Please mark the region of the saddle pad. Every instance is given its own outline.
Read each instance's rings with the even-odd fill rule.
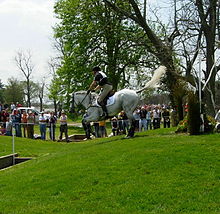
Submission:
[[[109,106],[114,104],[115,100],[115,93],[114,95],[108,98],[107,101],[107,105],[105,106]],[[102,107],[98,104],[98,100],[96,100],[95,103],[97,106]]]

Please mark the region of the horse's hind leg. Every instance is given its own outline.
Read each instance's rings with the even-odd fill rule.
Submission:
[[[139,101],[139,97],[136,95],[134,95],[128,99],[124,99],[123,105],[123,109],[125,112],[129,120],[130,124],[130,129],[129,129],[127,137],[133,137],[135,132],[135,120],[133,114],[134,111],[137,106]]]
[[[128,118],[130,123],[130,127],[128,131],[127,137],[133,137],[135,132],[135,120],[133,116],[133,113],[131,112],[126,112],[126,114]]]

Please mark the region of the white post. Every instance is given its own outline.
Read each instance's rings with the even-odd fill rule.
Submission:
[[[201,84],[201,65],[202,59],[201,58],[201,54],[199,54],[199,83],[198,88],[199,86],[198,90],[199,88],[199,99],[200,111],[200,115],[201,113],[201,93],[202,95],[201,89],[202,91]]]
[[[201,85],[202,79],[202,73],[201,75],[202,71],[201,65],[202,61],[202,56],[200,52],[199,57],[199,102],[200,116],[202,123],[200,126],[200,132],[204,132],[204,120],[202,110],[202,89]]]
[[[54,127],[53,129],[54,126],[52,122],[51,124],[51,136],[53,141],[54,137]]]
[[[13,161],[13,165],[15,165],[15,127],[12,127],[12,147]]]

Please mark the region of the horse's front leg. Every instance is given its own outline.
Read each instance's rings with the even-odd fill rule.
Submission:
[[[91,123],[87,122],[83,119],[82,121],[82,125],[84,129],[85,133],[87,139],[91,139],[90,135],[91,131],[90,124]]]
[[[130,121],[130,128],[129,128],[127,137],[134,137],[135,129],[135,120],[133,119],[131,120]]]
[[[91,127],[90,122],[87,121],[87,116],[89,115],[86,114],[84,115],[83,116],[82,125],[84,129],[85,133],[87,139],[91,139],[90,135],[91,133]]]

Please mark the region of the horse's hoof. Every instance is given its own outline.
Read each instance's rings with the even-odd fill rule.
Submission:
[[[128,139],[133,138],[133,136],[129,136],[129,135],[123,138]]]

